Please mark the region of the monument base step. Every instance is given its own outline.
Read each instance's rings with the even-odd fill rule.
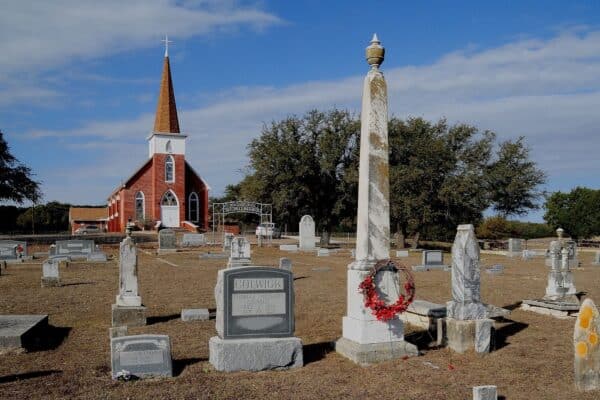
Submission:
[[[210,319],[210,313],[208,309],[182,309],[181,314],[181,321],[195,321],[200,320],[202,321]]]
[[[419,265],[415,266],[412,266],[412,270],[416,272],[430,271],[437,270],[446,271],[450,271],[451,267],[448,265]]]
[[[59,278],[49,277],[42,277],[41,280],[41,287],[57,287],[61,286],[60,280]]]
[[[363,344],[358,343],[343,337],[335,343],[335,350],[342,355],[360,365],[367,365],[390,360],[401,358],[408,356],[419,356],[418,348],[414,345],[404,340],[387,342]]]
[[[576,317],[579,311],[579,305],[571,304],[560,304],[552,301],[536,300],[524,300],[520,307],[522,310],[527,311],[534,312],[539,314],[552,316],[558,318],[563,318],[567,319]]]
[[[464,353],[473,349],[476,353],[489,353],[491,348],[493,329],[493,319],[459,320],[451,318],[445,318],[441,324],[438,324],[438,344],[445,345],[451,349],[459,353]]]
[[[146,306],[119,306],[113,303],[112,308],[112,327],[125,326],[129,327],[142,326],[146,326],[146,315],[145,317],[146,310]]]
[[[297,337],[275,338],[229,339],[223,339],[215,335],[209,339],[209,361],[216,370],[225,372],[244,371],[281,370],[299,367],[303,367],[303,348],[301,340]]]

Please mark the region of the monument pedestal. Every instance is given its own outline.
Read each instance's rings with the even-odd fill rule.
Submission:
[[[126,327],[145,326],[146,324],[146,315],[145,317],[146,307],[144,306],[120,306],[116,304],[112,304],[112,326],[128,326]]]
[[[404,340],[403,322],[397,317],[389,321],[384,322],[378,320],[372,315],[371,310],[364,307],[364,299],[357,291],[360,284],[370,271],[349,269],[347,273],[348,291],[348,315],[343,318],[343,337],[336,342],[336,351],[359,364],[369,364],[409,356],[418,356],[418,350],[416,346]],[[377,285],[381,298],[388,302],[393,302],[396,298],[387,298],[387,293],[394,293],[393,286],[397,279],[396,273],[389,271],[383,271],[378,274]],[[352,263],[350,267],[360,265],[357,263]]]
[[[55,277],[42,277],[41,280],[41,287],[57,287],[61,286],[60,279]]]
[[[296,337],[274,338],[232,339],[223,339],[215,335],[209,339],[209,361],[216,370],[225,372],[246,371],[278,370],[294,368],[303,366],[303,348],[301,340]]]
[[[491,349],[491,342],[493,323],[494,321],[490,319],[464,320],[459,320],[452,318],[445,318],[445,331],[446,346],[459,353],[463,353],[473,349],[476,353],[489,353]]]

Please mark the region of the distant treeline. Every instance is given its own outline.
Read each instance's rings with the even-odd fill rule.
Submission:
[[[29,234],[34,233],[56,233],[69,231],[69,209],[72,205],[70,204],[57,202],[53,201],[46,204],[26,207],[22,207],[9,205],[0,206],[0,233],[6,234],[19,233]],[[96,207],[94,206],[81,206],[77,205],[77,207]]]

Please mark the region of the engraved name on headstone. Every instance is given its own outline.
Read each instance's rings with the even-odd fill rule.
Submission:
[[[219,271],[218,280],[215,292],[217,303],[217,312],[216,327],[220,337],[224,339],[235,338],[264,338],[287,337],[293,336],[294,330],[294,307],[293,274],[289,271],[282,269],[252,266]]]

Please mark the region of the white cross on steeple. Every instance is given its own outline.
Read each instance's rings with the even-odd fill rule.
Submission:
[[[165,57],[168,57],[168,49],[169,43],[173,43],[173,41],[168,40],[168,35],[165,35],[165,39],[164,39],[160,41],[165,43]]]

